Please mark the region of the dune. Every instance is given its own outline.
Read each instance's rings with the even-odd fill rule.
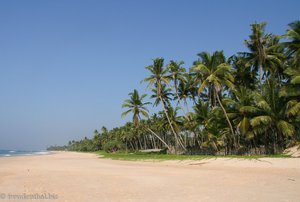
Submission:
[[[296,202],[300,201],[300,158],[265,158],[257,160],[222,158],[213,158],[196,161],[166,161],[162,162],[120,161],[99,158],[94,154],[67,152],[59,152],[49,155],[14,157],[0,157],[0,201],[34,201],[80,202],[86,201],[91,202],[95,201],[108,202],[141,202],[168,201],[172,202],[187,201],[225,201],[258,201],[269,202],[283,201]]]

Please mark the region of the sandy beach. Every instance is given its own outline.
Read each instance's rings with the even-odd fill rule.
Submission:
[[[232,159],[227,158],[209,159],[198,161],[167,161],[163,162],[119,161],[100,158],[93,154],[62,152],[48,155],[0,158],[0,201],[36,201],[79,202],[87,201],[116,202],[143,202],[168,201],[172,202],[187,201],[221,201],[230,202],[234,201],[291,202],[300,202],[300,158],[279,159],[275,158],[266,158],[258,160]]]

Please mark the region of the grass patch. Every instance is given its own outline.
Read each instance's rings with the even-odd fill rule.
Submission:
[[[251,156],[246,156],[232,155],[224,156],[202,155],[183,155],[167,154],[163,154],[155,152],[146,153],[142,152],[127,152],[129,153],[124,152],[108,153],[104,151],[97,151],[96,154],[103,158],[115,160],[139,161],[148,160],[156,161],[177,160],[200,160],[210,158],[229,158],[250,159],[256,159],[268,157],[269,158],[290,158],[290,156],[285,154],[267,155],[263,155],[257,156],[259,155]]]

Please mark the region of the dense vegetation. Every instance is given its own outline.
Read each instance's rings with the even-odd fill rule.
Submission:
[[[238,53],[226,59],[222,50],[211,53],[205,52],[198,53],[197,58],[189,69],[183,68],[184,62],[171,61],[166,65],[163,58],[156,58],[146,69],[150,75],[142,80],[147,83],[154,106],[161,106],[162,111],[150,115],[147,106],[152,103],[143,101],[147,95],[140,95],[136,89],[129,93],[129,99],[124,101],[123,107],[125,111],[121,116],[132,115],[132,121],[121,127],[114,128],[110,131],[103,127],[100,132],[96,130],[92,139],[85,138],[79,141],[70,141],[68,145],[61,147],[51,146],[50,150],[96,151],[101,150],[112,152],[120,150],[127,150],[134,151],[150,149],[161,149],[169,153],[202,154],[270,154],[279,153],[300,140],[300,20],[289,24],[289,28],[284,36],[280,36],[265,32],[266,23],[251,24],[252,31],[249,37],[245,42],[248,51]]]

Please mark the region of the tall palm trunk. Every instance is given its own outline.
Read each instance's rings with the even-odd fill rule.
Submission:
[[[166,116],[172,131],[173,135],[174,135],[176,144],[179,144],[182,148],[182,149],[186,150],[186,149],[185,147],[179,139],[178,136],[173,127],[167,112],[165,105],[161,96],[158,97],[160,98],[163,108],[164,112]]]
[[[186,118],[190,126],[190,121],[191,121],[189,117],[188,116],[187,112],[186,112],[182,103],[182,101],[179,96],[177,84],[177,81],[176,83],[174,79],[174,84],[176,95],[177,95],[180,107],[182,110],[184,114],[184,115]],[[187,145],[185,140],[184,144],[185,142],[184,147],[186,148]],[[186,101],[185,99],[186,107],[187,105]],[[189,113],[189,109],[187,107],[187,109]]]
[[[263,73],[263,71],[262,64],[259,64],[260,78],[260,85],[262,85]]]
[[[149,128],[147,128],[147,130],[160,140],[168,149],[169,150],[171,150],[171,147],[161,138],[153,131]]]
[[[215,92],[217,100],[220,105],[221,108],[225,116],[231,131],[234,143],[234,147],[237,148],[236,140],[234,131],[231,123],[228,116],[226,111],[223,105],[224,104],[222,104],[217,91],[216,90],[216,94]]]
[[[144,126],[146,129],[147,130],[156,137],[170,150],[172,148],[161,138],[153,131],[149,128]],[[138,118],[141,119],[140,115],[138,115]]]

